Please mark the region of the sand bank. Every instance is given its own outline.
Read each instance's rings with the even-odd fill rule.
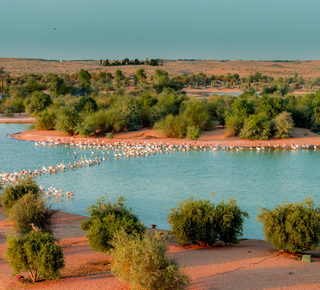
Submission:
[[[162,136],[156,131],[152,129],[143,129],[138,131],[126,132],[115,134],[113,139],[109,139],[105,137],[97,137],[83,138],[77,135],[73,136],[67,136],[53,130],[49,131],[43,130],[31,130],[25,131],[14,136],[17,140],[37,141],[50,139],[55,141],[59,138],[60,140],[69,141],[74,140],[81,141],[89,140],[93,141],[98,140],[112,143],[117,142],[123,142],[134,143],[141,142],[168,143],[177,145],[188,144],[206,146],[210,145],[215,146],[219,144],[222,146],[244,146],[242,147],[259,146],[272,147],[276,145],[283,145],[298,144],[302,146],[303,144],[314,145],[320,144],[320,136],[307,129],[301,128],[295,128],[292,133],[292,137],[288,139],[272,139],[264,141],[260,140],[250,141],[234,137],[228,136],[225,130],[226,129],[218,128],[211,131],[204,132],[199,140],[195,141],[191,141],[185,138],[181,139],[171,138],[166,138]]]
[[[0,115],[0,123],[35,123],[36,121],[36,119],[31,117],[27,114],[23,113],[21,115],[15,112],[14,117],[2,117],[4,116]]]
[[[299,255],[292,255],[275,251],[271,245],[259,240],[242,240],[239,245],[231,246],[202,248],[198,247],[180,247],[173,237],[169,238],[170,246],[170,255],[178,259],[180,265],[184,264],[187,268],[186,271],[192,279],[192,283],[188,289],[309,289],[320,289],[319,279],[320,271],[320,249],[314,252],[309,252],[312,256],[312,263],[302,262]],[[56,281],[44,281],[34,285],[24,284],[22,280],[12,277],[12,272],[7,262],[3,257],[6,247],[6,240],[5,233],[10,230],[10,223],[5,219],[3,209],[0,207],[0,289],[113,289],[130,289],[113,276],[105,263],[109,257],[91,250],[85,237],[86,232],[80,230],[79,223],[87,217],[60,212],[55,219],[55,236],[59,238],[65,257],[66,266],[62,273],[62,277]],[[22,273],[25,277],[29,277],[29,273]]]

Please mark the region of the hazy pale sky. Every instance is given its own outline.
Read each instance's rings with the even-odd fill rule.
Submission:
[[[1,27],[0,48],[0,57],[13,57],[55,59],[122,59],[126,57],[133,59],[158,58],[171,59],[188,58],[203,59],[258,60],[293,59],[297,60],[320,59],[320,0],[314,0],[149,0],[0,0],[0,23]]]

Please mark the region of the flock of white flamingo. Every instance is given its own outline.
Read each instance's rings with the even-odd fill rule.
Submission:
[[[158,143],[148,142],[116,142],[112,143],[98,140],[94,141],[76,141],[72,137],[70,141],[64,141],[59,139],[53,140],[47,137],[47,141],[43,140],[34,143],[36,147],[41,146],[58,147],[63,146],[72,149],[71,155],[78,160],[65,164],[62,161],[60,164],[47,166],[40,166],[35,170],[21,170],[20,172],[8,173],[3,172],[0,176],[0,182],[4,187],[7,184],[15,184],[20,179],[28,176],[35,177],[42,174],[63,172],[69,169],[76,169],[85,166],[90,166],[97,165],[106,160],[110,161],[109,153],[111,149],[115,159],[125,158],[146,157],[150,155],[168,153],[172,151],[179,151],[186,152],[191,150],[198,151],[219,151],[241,151],[245,149],[260,151],[267,150],[277,150],[282,149],[301,150],[303,149],[308,150],[312,149],[317,150],[320,144],[314,145],[305,145],[291,144],[273,145],[269,144],[265,147],[261,145],[253,147],[233,146],[222,146],[216,142],[216,145],[209,144],[205,146],[201,145],[185,143],[179,145],[175,145],[168,143],[164,144],[163,142]],[[46,189],[40,184],[39,189],[46,194],[58,197],[64,196],[63,190],[51,186]],[[90,150],[91,155],[88,159],[85,153],[77,158],[76,148],[83,150]],[[67,191],[65,196],[70,197],[75,196],[71,191]],[[99,157],[94,150],[101,150],[102,157]],[[70,151],[66,154],[70,155]]]

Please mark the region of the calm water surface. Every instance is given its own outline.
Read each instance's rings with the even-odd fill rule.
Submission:
[[[302,201],[306,197],[311,196],[315,199],[316,204],[320,203],[320,172],[319,167],[320,151],[309,150],[291,151],[274,151],[252,152],[246,150],[241,152],[211,152],[175,152],[130,159],[114,159],[110,153],[111,161],[90,167],[84,167],[55,174],[46,174],[36,178],[37,183],[47,187],[52,186],[72,191],[75,195],[74,199],[61,198],[58,202],[51,198],[54,208],[71,213],[86,215],[87,207],[95,203],[97,199],[106,194],[115,202],[121,194],[127,199],[127,203],[147,226],[154,222],[159,228],[170,229],[166,221],[169,212],[168,208],[177,206],[178,202],[192,196],[196,198],[211,199],[211,191],[215,192],[214,201],[218,202],[229,197],[234,197],[240,206],[249,213],[250,219],[245,221],[243,238],[263,239],[261,224],[256,221],[259,206],[271,208],[278,204],[282,204],[286,200],[290,202]],[[12,172],[24,169],[37,169],[39,165],[55,165],[62,162],[75,161],[72,157],[73,149],[60,147],[35,147],[33,142],[19,141],[5,137],[7,132],[20,132],[28,129],[31,125],[17,124],[0,124],[0,171]],[[91,157],[90,150],[77,150],[77,157],[82,154]],[[100,151],[95,151],[94,155],[102,156]]]

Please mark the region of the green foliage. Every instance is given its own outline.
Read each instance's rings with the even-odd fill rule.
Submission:
[[[93,129],[89,124],[82,122],[78,124],[76,128],[75,133],[86,138],[89,136],[90,136],[94,135],[95,131]]]
[[[281,97],[275,96],[269,95],[271,96],[266,95],[262,95],[259,99],[259,105],[258,112],[262,113],[266,115],[271,119],[275,118],[279,114],[286,109],[286,105],[287,101]]]
[[[83,69],[82,68],[78,74],[78,76],[79,86],[81,90],[86,90],[90,87],[91,83],[91,76],[89,72]]]
[[[97,112],[89,116],[87,120],[87,123],[92,127],[94,131],[100,134],[106,134],[107,132],[111,132],[115,133],[124,130],[126,123],[125,117],[118,111],[114,109],[112,110],[100,110]]]
[[[190,284],[190,279],[184,272],[179,269],[178,263],[175,258],[168,257],[169,247],[164,235],[157,233],[151,236],[145,235],[142,238],[137,234],[129,235],[122,230],[117,233],[111,243],[113,247],[109,254],[115,258],[110,266],[112,272],[116,277],[130,285],[132,289],[184,289]]]
[[[16,201],[9,211],[8,216],[9,221],[13,222],[13,227],[16,232],[23,235],[28,233],[33,230],[30,224],[32,223],[43,231],[52,234],[53,223],[53,219],[56,212],[46,205],[42,198],[38,199],[36,195],[32,194],[26,194]]]
[[[294,127],[294,123],[290,113],[284,111],[278,115],[275,119],[274,121],[275,125],[275,137],[286,139],[284,138],[289,138],[292,131]]]
[[[58,131],[63,132],[69,135],[73,135],[80,121],[81,120],[78,112],[74,106],[69,105],[67,106],[62,106],[57,112],[57,116],[55,128]]]
[[[49,130],[53,130],[55,126],[56,122],[56,114],[54,110],[53,109],[49,110],[45,109],[37,114],[36,119],[37,120],[36,127],[38,129]]]
[[[186,107],[183,113],[184,116],[189,120],[190,120],[191,124],[197,126],[202,130],[210,130],[212,127],[212,123],[211,118],[205,105],[202,103],[198,101],[191,101],[187,102]]]
[[[125,199],[120,196],[118,201],[113,204],[109,201],[106,204],[104,197],[103,197],[97,201],[96,205],[93,205],[88,208],[89,219],[81,223],[81,229],[88,231],[87,238],[92,249],[105,253],[113,246],[110,243],[116,232],[122,229],[128,234],[136,233],[138,235],[142,236],[145,232],[145,228],[136,215],[133,214],[132,209],[127,209],[124,203]]]
[[[80,97],[78,106],[80,110],[84,112],[86,114],[92,114],[97,111],[98,111],[98,107],[96,102],[92,97],[88,96],[83,96],[81,97]]]
[[[303,252],[316,249],[320,242],[320,208],[314,206],[314,200],[310,198],[301,203],[285,203],[281,206],[277,206],[271,210],[264,208],[259,209],[258,221],[263,223],[263,230],[266,241],[271,242],[274,247],[278,250],[287,250],[291,252]]]
[[[34,180],[30,177],[22,179],[21,178],[17,180],[17,184],[14,185],[10,184],[6,186],[2,193],[1,200],[2,205],[4,209],[8,215],[9,211],[18,199],[19,199],[25,195],[29,194],[34,195],[38,198],[40,196],[40,192],[39,188]]]
[[[15,111],[20,113],[21,116],[21,112],[25,110],[24,102],[23,99],[20,99],[18,100],[12,104],[13,108]]]
[[[232,115],[228,115],[225,119],[226,126],[227,130],[227,132],[233,136],[235,136],[239,135],[241,129],[243,125],[243,121],[241,117],[239,115],[235,115],[231,114]]]
[[[54,243],[57,241],[54,236],[48,233],[31,231],[32,232],[21,237],[19,236],[9,236],[7,240],[8,246],[5,253],[5,257],[8,261],[10,266],[13,270],[13,276],[22,271],[29,271],[31,277],[34,283],[40,279],[40,278],[57,280],[60,276],[60,270],[65,266],[64,261],[63,253],[60,247]]]
[[[260,115],[250,115],[245,121],[243,127],[240,132],[239,136],[244,139],[251,140],[267,140],[272,136],[273,128],[273,122],[270,121],[266,116]]]
[[[191,125],[189,119],[188,121],[185,117],[179,116],[168,115],[166,118],[159,121],[155,123],[154,128],[156,130],[161,131],[162,134],[166,137],[177,138],[181,138],[185,137],[187,132],[187,128]]]
[[[51,100],[50,96],[42,92],[34,92],[31,97],[31,99],[27,99],[25,102],[25,106],[26,112],[30,114],[34,117],[37,116],[38,113],[42,111],[46,108],[52,103]]]
[[[168,219],[168,223],[172,225],[172,231],[178,240],[180,244],[190,243],[193,244],[200,244],[213,245],[219,240],[220,240],[226,243],[237,243],[237,239],[242,233],[242,228],[245,217],[248,217],[248,214],[240,209],[235,200],[229,199],[226,203],[223,201],[216,206],[208,200],[196,200],[192,197],[183,202],[179,202],[178,208],[169,208],[170,212]]]
[[[14,110],[13,106],[6,106],[3,110],[3,116],[6,117],[14,117]]]
[[[202,132],[200,128],[197,126],[192,125],[194,126],[189,126],[187,127],[187,131],[186,135],[187,139],[192,140],[198,140],[201,136]]]

